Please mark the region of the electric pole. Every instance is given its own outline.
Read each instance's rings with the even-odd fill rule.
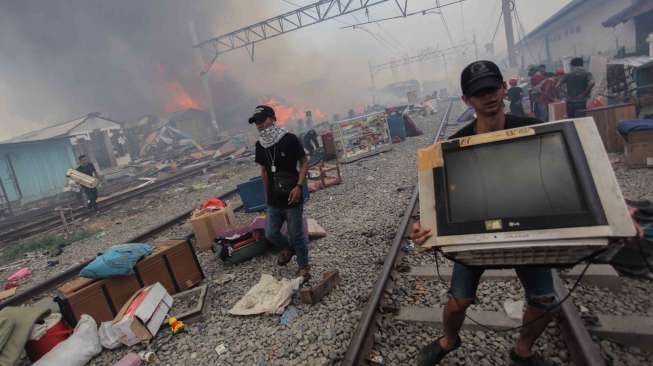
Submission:
[[[201,79],[205,92],[207,99],[207,104],[209,108],[210,118],[211,116],[211,122],[215,130],[217,135],[219,135],[220,131],[217,121],[214,105],[209,85],[208,76],[207,72],[211,70],[202,70],[200,74]],[[197,45],[198,41],[194,23],[190,21],[189,26],[190,32],[193,45]],[[203,63],[201,52],[202,52],[200,48],[197,48],[197,54],[200,59]]]
[[[508,62],[510,67],[517,67],[515,56],[514,42],[514,38],[512,20],[512,8],[514,4],[513,1],[515,0],[502,0],[502,6],[506,37],[507,44]]]
[[[368,60],[368,63],[371,81],[372,101],[372,105],[376,105],[376,91],[374,75],[374,71],[372,67],[371,60]]]

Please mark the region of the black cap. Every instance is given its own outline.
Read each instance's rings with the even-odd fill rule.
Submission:
[[[579,57],[575,57],[577,58],[573,58],[570,63],[571,66],[579,67],[583,66],[584,62],[583,58]]]
[[[253,123],[260,123],[265,121],[268,117],[272,118],[276,121],[276,116],[274,110],[270,107],[266,105],[260,105],[258,106],[257,106],[253,115],[248,120],[250,124]]]
[[[463,69],[461,76],[461,88],[464,96],[469,96],[473,95],[479,91],[484,89],[499,88],[503,85],[503,77],[498,66],[493,62],[485,60],[480,60],[472,63]]]

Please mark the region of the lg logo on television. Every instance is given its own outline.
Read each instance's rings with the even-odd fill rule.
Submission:
[[[508,222],[508,226],[512,228],[513,227],[519,227],[520,225],[520,223],[518,222]]]

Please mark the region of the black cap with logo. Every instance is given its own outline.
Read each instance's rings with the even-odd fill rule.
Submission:
[[[503,84],[503,77],[499,68],[495,63],[485,60],[480,60],[472,63],[463,69],[461,76],[461,89],[464,96],[471,96],[485,89],[493,89],[500,88]]]
[[[270,107],[266,105],[260,105],[256,107],[254,114],[248,120],[249,124],[254,123],[258,124],[263,122],[269,117],[276,120],[276,116],[274,110]]]

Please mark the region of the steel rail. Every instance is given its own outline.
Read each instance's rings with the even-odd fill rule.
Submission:
[[[380,273],[374,286],[370,297],[361,316],[361,319],[353,336],[342,363],[343,366],[350,366],[362,364],[367,356],[365,350],[370,349],[373,339],[373,332],[371,332],[371,326],[375,323],[376,315],[396,261],[414,209],[418,200],[418,187],[416,186],[413,191],[410,201],[403,215],[399,226],[385,259]],[[444,125],[448,119],[453,105],[453,99],[451,99],[443,117],[440,125],[436,134],[436,141],[440,138]]]
[[[0,309],[9,306],[17,306],[40,294],[53,289],[58,285],[76,276],[92,259],[89,259],[74,266],[59,274],[33,286],[22,292],[18,293],[14,296],[1,302],[0,303]],[[123,242],[146,242],[154,236],[186,219],[190,217],[194,209],[190,209],[180,214],[165,222],[158,224],[135,236]],[[233,189],[218,196],[223,200],[237,192],[237,189]],[[241,204],[234,209],[239,210],[242,206]]]

